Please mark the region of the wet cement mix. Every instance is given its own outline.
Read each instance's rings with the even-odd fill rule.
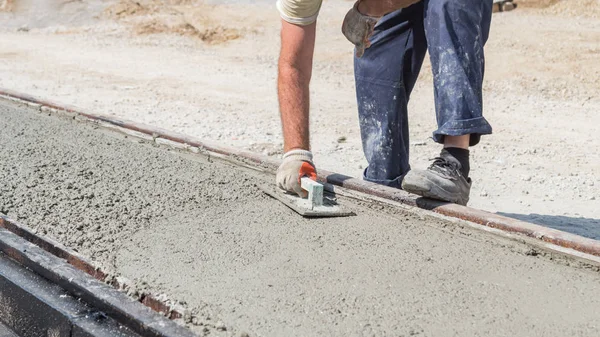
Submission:
[[[377,205],[342,200],[358,216],[332,219],[304,219],[258,190],[256,184],[271,183],[272,177],[198,155],[185,155],[117,134],[109,133],[93,125],[41,113],[13,102],[0,101],[0,211],[85,255],[117,275],[133,280],[138,287],[181,301],[194,313],[188,325],[200,335],[247,336],[599,336],[600,328],[600,273],[579,263],[545,253],[537,254],[524,244],[509,241],[441,220]]]

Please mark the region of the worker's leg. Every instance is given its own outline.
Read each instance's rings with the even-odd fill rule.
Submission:
[[[482,115],[482,86],[484,71],[484,45],[488,37],[491,17],[492,0],[427,0],[425,12],[425,29],[433,72],[436,115],[438,123],[438,129],[433,132],[433,137],[436,142],[443,143],[445,135],[456,136],[471,134],[470,141],[471,146],[476,145],[480,139],[480,135],[491,134],[492,128]]]
[[[425,0],[425,18],[424,23],[434,80],[435,105],[438,129],[433,132],[433,139],[446,147],[428,170],[414,170],[407,176],[402,185],[405,190],[428,197],[464,204],[468,201],[470,190],[468,146],[476,145],[480,140],[481,135],[490,134],[493,130],[482,114],[482,86],[484,70],[484,45],[488,37],[491,18],[492,0]]]
[[[421,2],[402,10],[391,13],[383,17],[378,24],[371,39],[371,47],[367,49],[361,58],[355,58],[354,66],[355,70],[356,89],[363,149],[369,165],[364,171],[364,179],[370,181],[395,187],[400,187],[402,177],[410,170],[409,161],[409,140],[407,114],[407,104],[421,67],[426,50],[426,44],[423,26],[423,3]]]

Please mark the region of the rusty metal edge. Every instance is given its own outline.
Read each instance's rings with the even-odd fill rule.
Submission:
[[[513,233],[517,233],[543,241],[591,255],[600,256],[600,241],[522,221],[465,206],[441,202],[424,198],[418,198],[400,190],[372,183],[329,171],[321,170],[317,176],[320,181],[328,183],[367,194],[432,211],[447,216],[457,218],[485,226]],[[256,153],[218,144],[160,128],[119,118],[84,112],[81,108],[44,99],[7,89],[0,88],[0,95],[79,115],[94,121],[105,122],[126,129],[135,131],[152,136],[154,138],[162,138],[178,143],[185,144],[207,150],[212,152],[245,160],[265,166],[273,170],[278,166],[279,161]]]

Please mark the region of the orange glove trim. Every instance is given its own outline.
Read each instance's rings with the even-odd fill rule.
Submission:
[[[313,180],[317,181],[317,175],[315,169],[315,167],[311,164],[307,162],[303,162],[300,169],[299,174],[298,180],[299,184],[302,177],[308,177]]]

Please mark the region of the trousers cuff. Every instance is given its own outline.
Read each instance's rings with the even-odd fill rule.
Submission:
[[[400,189],[404,175],[398,177],[394,179],[377,179],[369,178],[367,175],[368,166],[364,171],[363,174],[363,180],[378,184],[387,186]]]
[[[450,121],[445,123],[435,131],[433,133],[433,140],[438,143],[443,144],[445,136],[456,136],[471,135],[470,140],[470,147],[478,144],[482,135],[492,134],[492,128],[491,126],[484,117],[478,117],[476,118]]]

